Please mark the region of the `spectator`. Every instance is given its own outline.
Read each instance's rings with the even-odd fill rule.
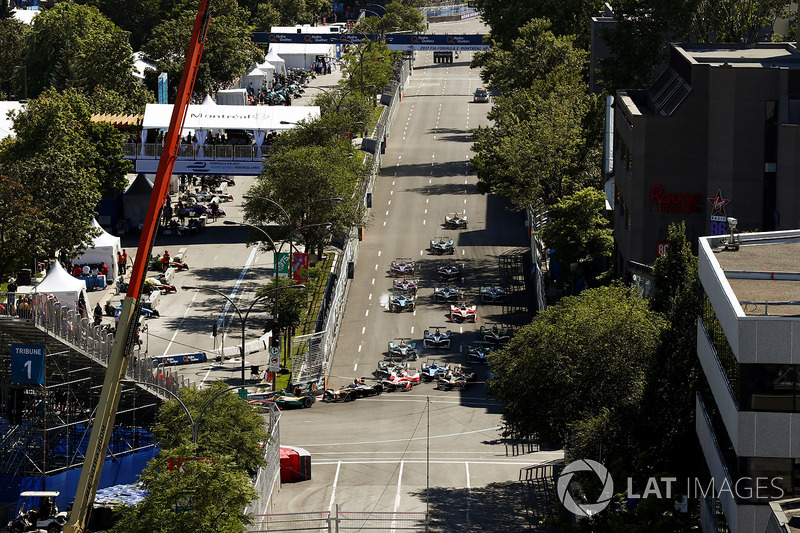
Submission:
[[[101,306],[99,302],[95,305],[94,312],[94,324],[95,326],[99,326],[101,324],[103,315],[103,311]]]
[[[169,253],[166,249],[165,251],[161,258],[161,267],[163,272],[166,272],[169,267],[170,261],[170,255]]]
[[[125,260],[123,257],[122,252],[119,252],[117,257],[118,269],[120,275],[124,274],[125,272]]]
[[[91,273],[91,269],[88,264],[84,264],[82,268],[82,275],[85,276],[89,276]]]

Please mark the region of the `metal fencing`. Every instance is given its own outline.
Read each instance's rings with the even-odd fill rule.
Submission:
[[[257,525],[251,527],[250,532],[255,533],[270,532],[274,533],[293,532],[335,533],[356,532],[384,532],[388,533],[403,532],[424,532],[428,530],[428,518],[426,512],[340,512],[338,508],[333,512],[312,512],[277,514],[269,514],[257,517]]]
[[[257,471],[254,486],[259,496],[245,509],[243,513],[256,517],[268,512],[273,490],[278,482],[280,473],[280,423],[281,411],[272,403],[268,412],[268,431],[271,437],[264,450],[264,456],[266,464]],[[254,520],[254,524],[250,526],[249,531],[259,531],[258,520]]]
[[[63,344],[107,368],[113,345],[114,335],[107,327],[98,326],[69,306],[61,303],[56,297],[44,293],[22,294],[13,293],[0,293],[0,319],[29,321],[39,329],[46,332]],[[134,354],[131,358],[131,363],[126,370],[126,377],[145,384],[152,383],[166,388],[176,393],[180,388],[190,385],[190,381],[171,369],[163,367],[156,369],[149,367]],[[152,391],[163,398],[163,392]]]

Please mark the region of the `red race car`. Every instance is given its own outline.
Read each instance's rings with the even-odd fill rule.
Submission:
[[[451,305],[450,316],[451,321],[468,321],[477,322],[477,305],[467,305],[464,301],[458,305]]]

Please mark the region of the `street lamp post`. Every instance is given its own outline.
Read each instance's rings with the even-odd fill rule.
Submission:
[[[270,294],[285,289],[305,289],[305,284],[298,284],[273,288],[266,291],[252,301],[244,315],[234,301],[223,292],[217,289],[208,287],[188,286],[182,286],[182,289],[189,290],[203,290],[215,293],[225,298],[233,307],[239,317],[241,324],[241,344],[240,348],[241,362],[241,387],[244,388],[246,380],[245,375],[245,360],[246,322],[251,311],[256,304]]]

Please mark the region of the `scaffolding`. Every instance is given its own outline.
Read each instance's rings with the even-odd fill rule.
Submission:
[[[17,488],[42,488],[45,479],[82,466],[91,431],[92,421],[105,376],[106,367],[100,353],[110,346],[112,338],[105,338],[83,319],[65,314],[58,327],[69,325],[69,321],[75,321],[80,327],[69,327],[72,337],[60,336],[48,322],[56,311],[49,301],[41,296],[33,299],[33,309],[24,316],[15,316],[6,310],[0,316],[0,474],[6,481],[0,489],[0,502],[17,502]],[[136,382],[123,390],[111,441],[105,457],[114,459],[156,447],[152,429],[157,409],[163,396],[145,384]],[[13,383],[11,373],[11,345],[45,346],[44,384]],[[152,370],[132,368],[128,375],[154,375]],[[1,294],[2,301],[6,301],[6,294]],[[87,331],[77,333],[82,328]]]

